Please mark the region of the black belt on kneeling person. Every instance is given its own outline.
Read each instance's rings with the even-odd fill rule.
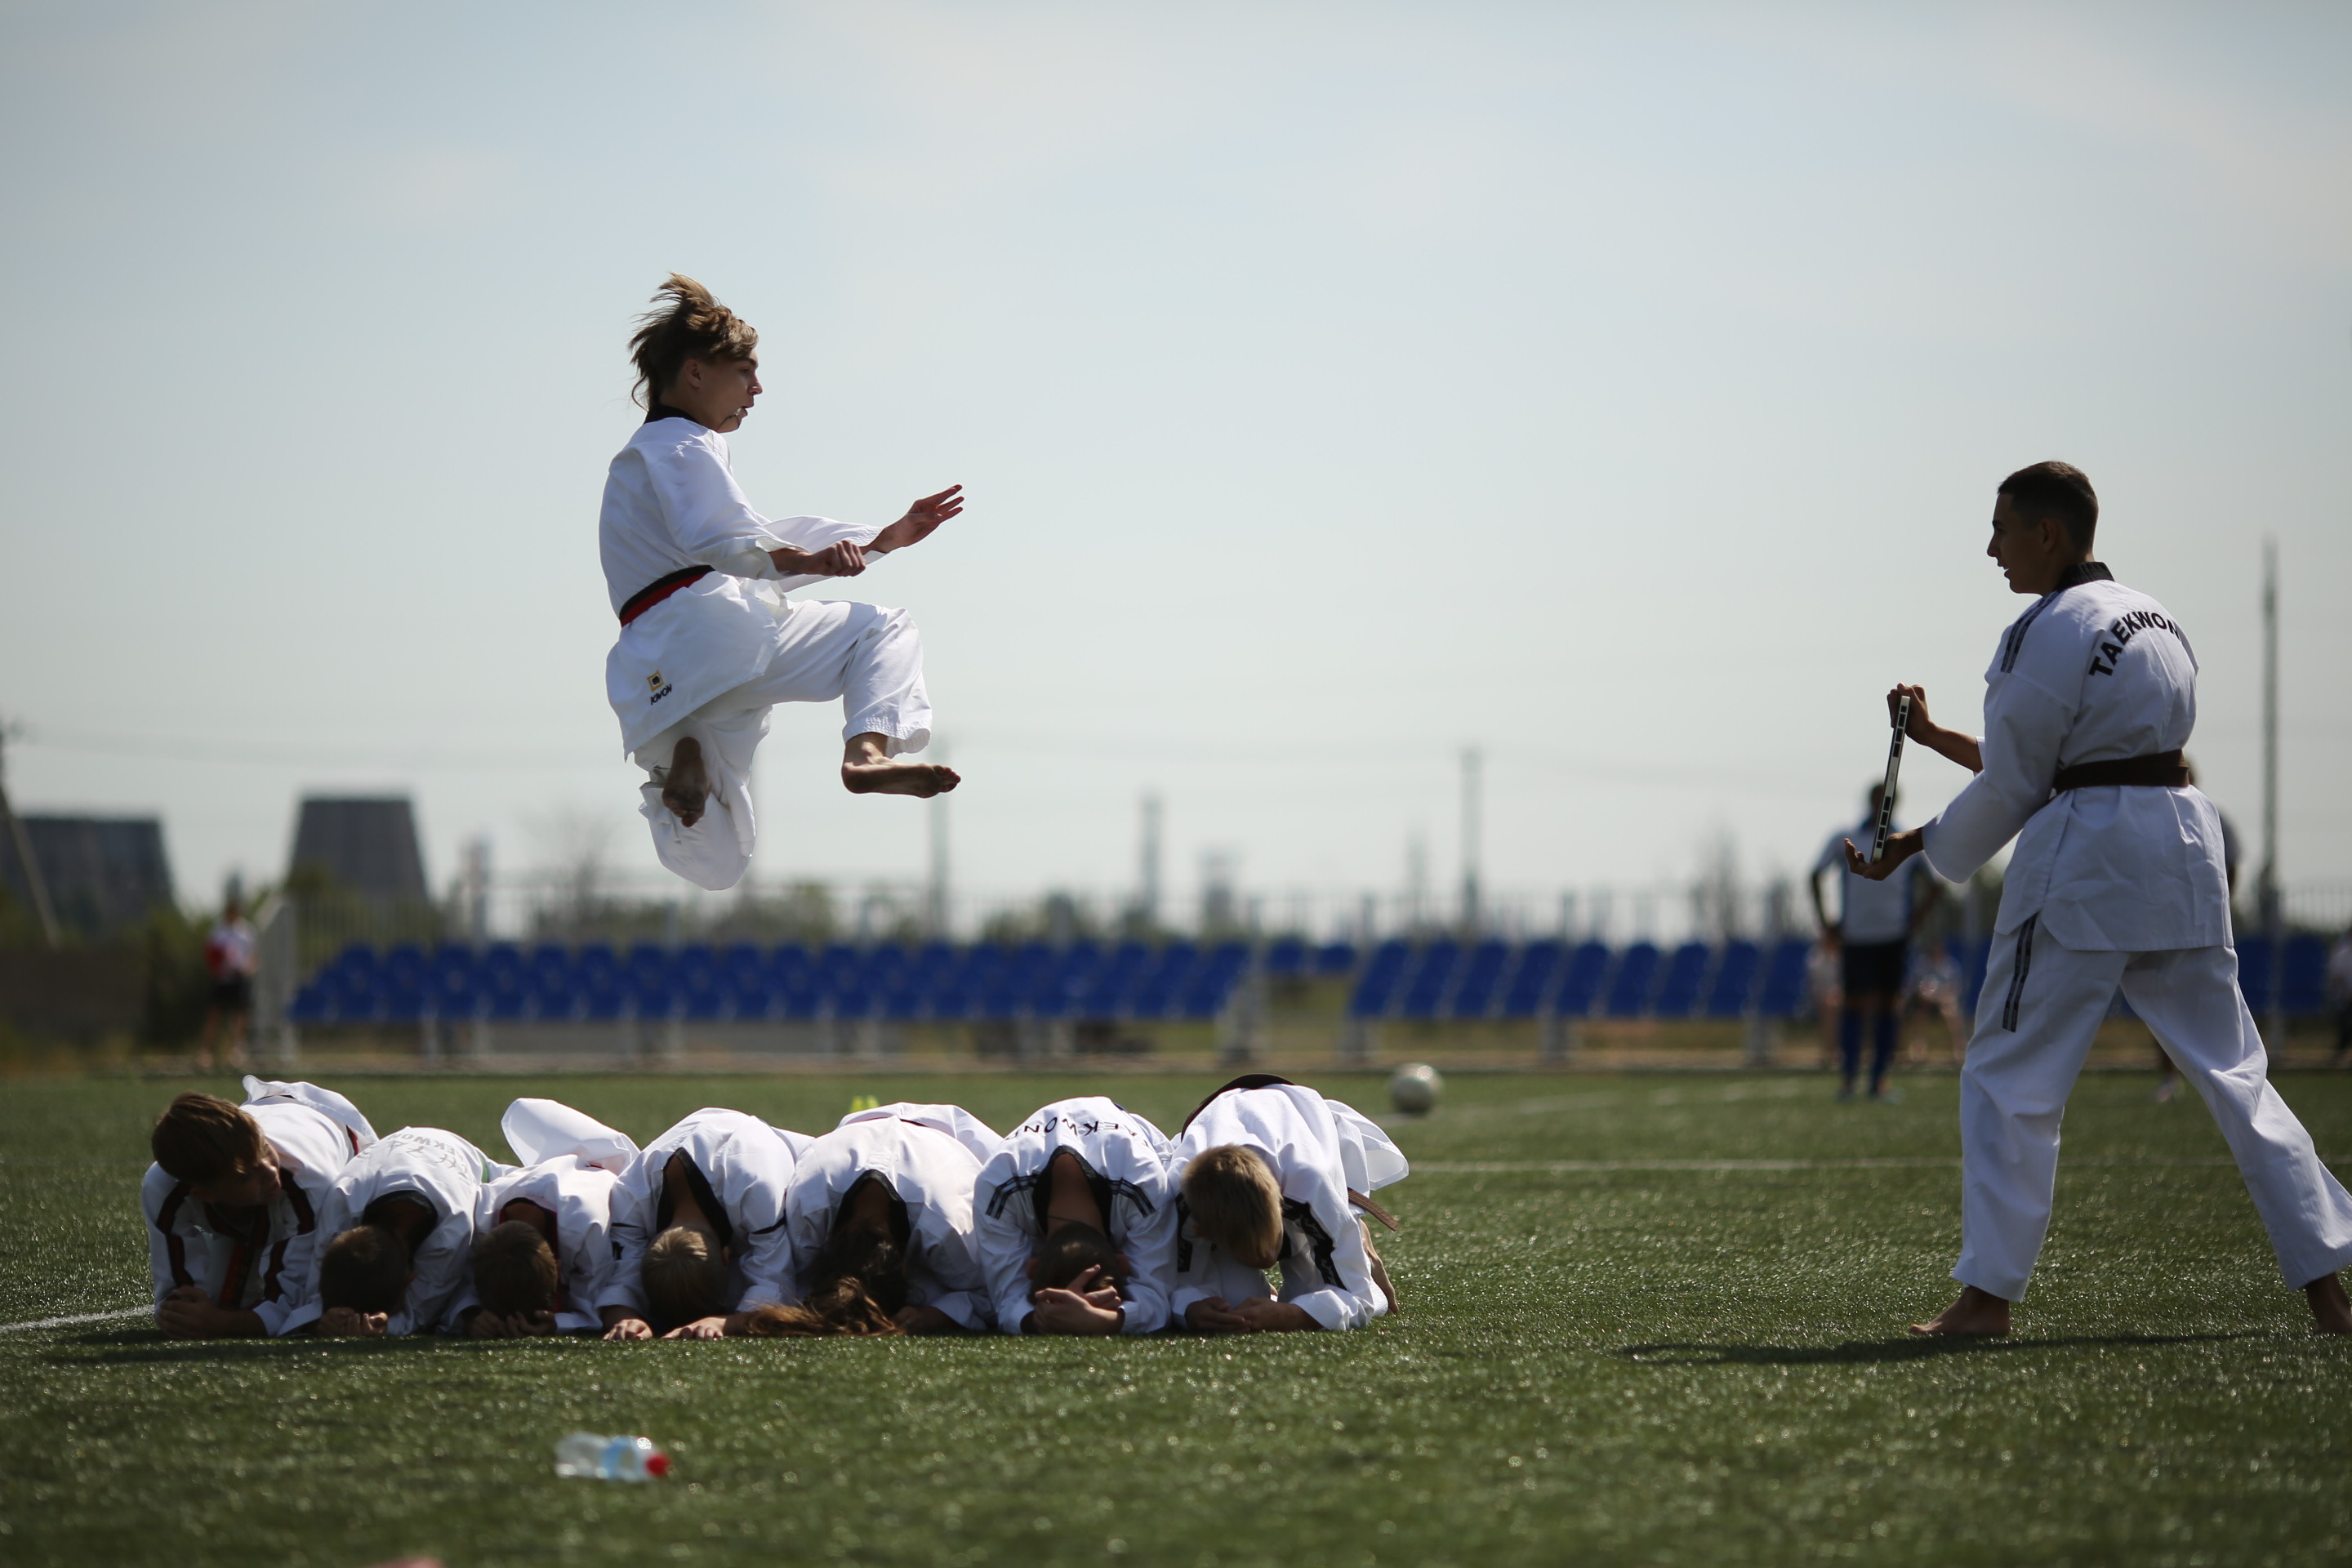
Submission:
[[[697,565],[666,574],[640,590],[625,602],[619,612],[620,624],[625,627],[655,605],[691,583],[710,573],[714,569],[707,565]]]
[[[2054,792],[2112,785],[2175,788],[2189,784],[2189,773],[2181,751],[2176,749],[2166,752],[2126,759],[2092,762],[2062,768],[2056,773],[2053,786]]]

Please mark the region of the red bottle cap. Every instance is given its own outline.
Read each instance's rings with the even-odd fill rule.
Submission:
[[[660,1479],[667,1475],[671,1463],[666,1454],[656,1452],[646,1458],[644,1465],[645,1471],[653,1478]]]

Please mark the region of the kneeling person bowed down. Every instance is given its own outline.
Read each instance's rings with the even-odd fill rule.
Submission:
[[[283,1332],[307,1298],[319,1236],[318,1216],[339,1171],[377,1140],[366,1119],[344,1097],[307,1083],[269,1082],[248,1077],[242,1106],[203,1093],[182,1093],[160,1117],[150,1137],[154,1161],[142,1184],[142,1202],[150,1237],[157,1325],[171,1338],[256,1337]]]
[[[1358,1209],[1395,1224],[1369,1194],[1409,1174],[1407,1160],[1381,1129],[1347,1105],[1270,1075],[1248,1075],[1217,1091],[1189,1119],[1175,1145],[1181,1183],[1172,1310],[1188,1327],[1204,1332],[1359,1328],[1397,1310],[1396,1297]],[[1284,1279],[1279,1292],[1271,1291],[1265,1271],[1279,1262]]]
[[[492,1183],[483,1190],[470,1287],[451,1314],[453,1321],[475,1338],[514,1338],[604,1331],[597,1303],[609,1286],[615,1262],[610,1226],[613,1192],[639,1151],[625,1135],[554,1100],[525,1098],[513,1101],[502,1120],[502,1131],[523,1167]]]
[[[705,1107],[662,1133],[628,1164],[613,1196],[614,1267],[597,1302],[608,1339],[713,1338],[745,1332],[752,1312],[793,1299],[792,1252],[785,1227],[785,1196],[800,1154],[813,1141],[738,1110]]]
[[[993,1321],[973,1223],[974,1188],[984,1163],[997,1153],[1003,1141],[970,1113],[955,1106],[898,1103],[853,1113],[809,1146],[794,1173],[786,1204],[796,1280],[803,1299],[795,1309],[760,1314],[750,1331],[764,1335],[866,1332],[878,1319],[916,1334],[985,1331]]]
[[[1054,1102],[1024,1120],[982,1170],[974,1199],[979,1245],[998,1327],[1007,1333],[1136,1334],[1153,1332],[1168,1324],[1175,1235],[1175,1195],[1169,1142],[1157,1127],[1104,1097],[1083,1097]]]
[[[464,1138],[441,1129],[409,1127],[392,1133],[347,1164],[335,1179],[320,1216],[320,1230],[331,1238],[318,1255],[309,1302],[290,1320],[286,1332],[311,1327],[322,1337],[377,1337],[436,1331],[465,1281],[484,1178],[505,1173]]]

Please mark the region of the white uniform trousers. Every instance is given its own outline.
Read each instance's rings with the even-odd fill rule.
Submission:
[[[920,751],[929,743],[931,711],[923,682],[920,637],[907,611],[850,602],[797,602],[779,626],[776,650],[763,674],[714,699],[648,742],[635,757],[650,777],[641,788],[641,813],[648,822],[661,864],[703,889],[717,891],[734,887],[748,870],[757,835],[750,783],[753,754],[769,730],[771,708],[779,703],[843,700],[845,740],[868,732],[883,735],[890,754]],[[660,799],[669,760],[677,740],[690,736],[701,741],[714,795],[694,826],[685,826]]]
[[[2272,1241],[2284,1282],[2298,1289],[2352,1263],[2352,1197],[2318,1158],[2309,1133],[2267,1080],[2265,1048],[2238,989],[2235,949],[2223,946],[2136,953],[2068,949],[2030,921],[1995,942],[1962,1074],[1963,1244],[1952,1278],[2012,1302],[2022,1299],[2045,1236],[2052,1209],[2063,1109],[2117,986],[2205,1102],[2221,1128]]]

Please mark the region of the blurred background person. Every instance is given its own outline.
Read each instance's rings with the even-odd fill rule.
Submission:
[[[1871,1028],[1873,1054],[1868,1092],[1874,1100],[1895,1099],[1885,1082],[1898,1037],[1898,1003],[1904,989],[1909,945],[1917,926],[1940,896],[1940,883],[1914,858],[1880,881],[1873,881],[1845,869],[1845,840],[1868,845],[1874,836],[1883,786],[1874,782],[1867,792],[1865,811],[1858,827],[1850,823],[1832,833],[1809,877],[1808,886],[1825,943],[1837,952],[1843,1003],[1837,1031],[1842,1081],[1837,1099],[1851,1100],[1856,1089],[1864,1023]],[[1822,876],[1834,871],[1840,886],[1839,917],[1832,921],[1822,893]]]
[[[245,1044],[250,1013],[253,978],[257,967],[257,942],[252,926],[244,919],[238,892],[232,889],[206,941],[203,955],[212,981],[211,996],[198,1045],[196,1065],[202,1072],[214,1068],[215,1044],[222,1042],[227,1066],[240,1070],[247,1065]]]
[[[1904,997],[1903,1015],[1906,1021],[1916,1013],[1934,1013],[1941,1016],[1953,1065],[1963,1065],[1969,1029],[1961,1006],[1963,975],[1959,965],[1947,947],[1932,943],[1917,955]],[[1914,1046],[1915,1059],[1924,1060],[1926,1053],[1924,1043]]]

